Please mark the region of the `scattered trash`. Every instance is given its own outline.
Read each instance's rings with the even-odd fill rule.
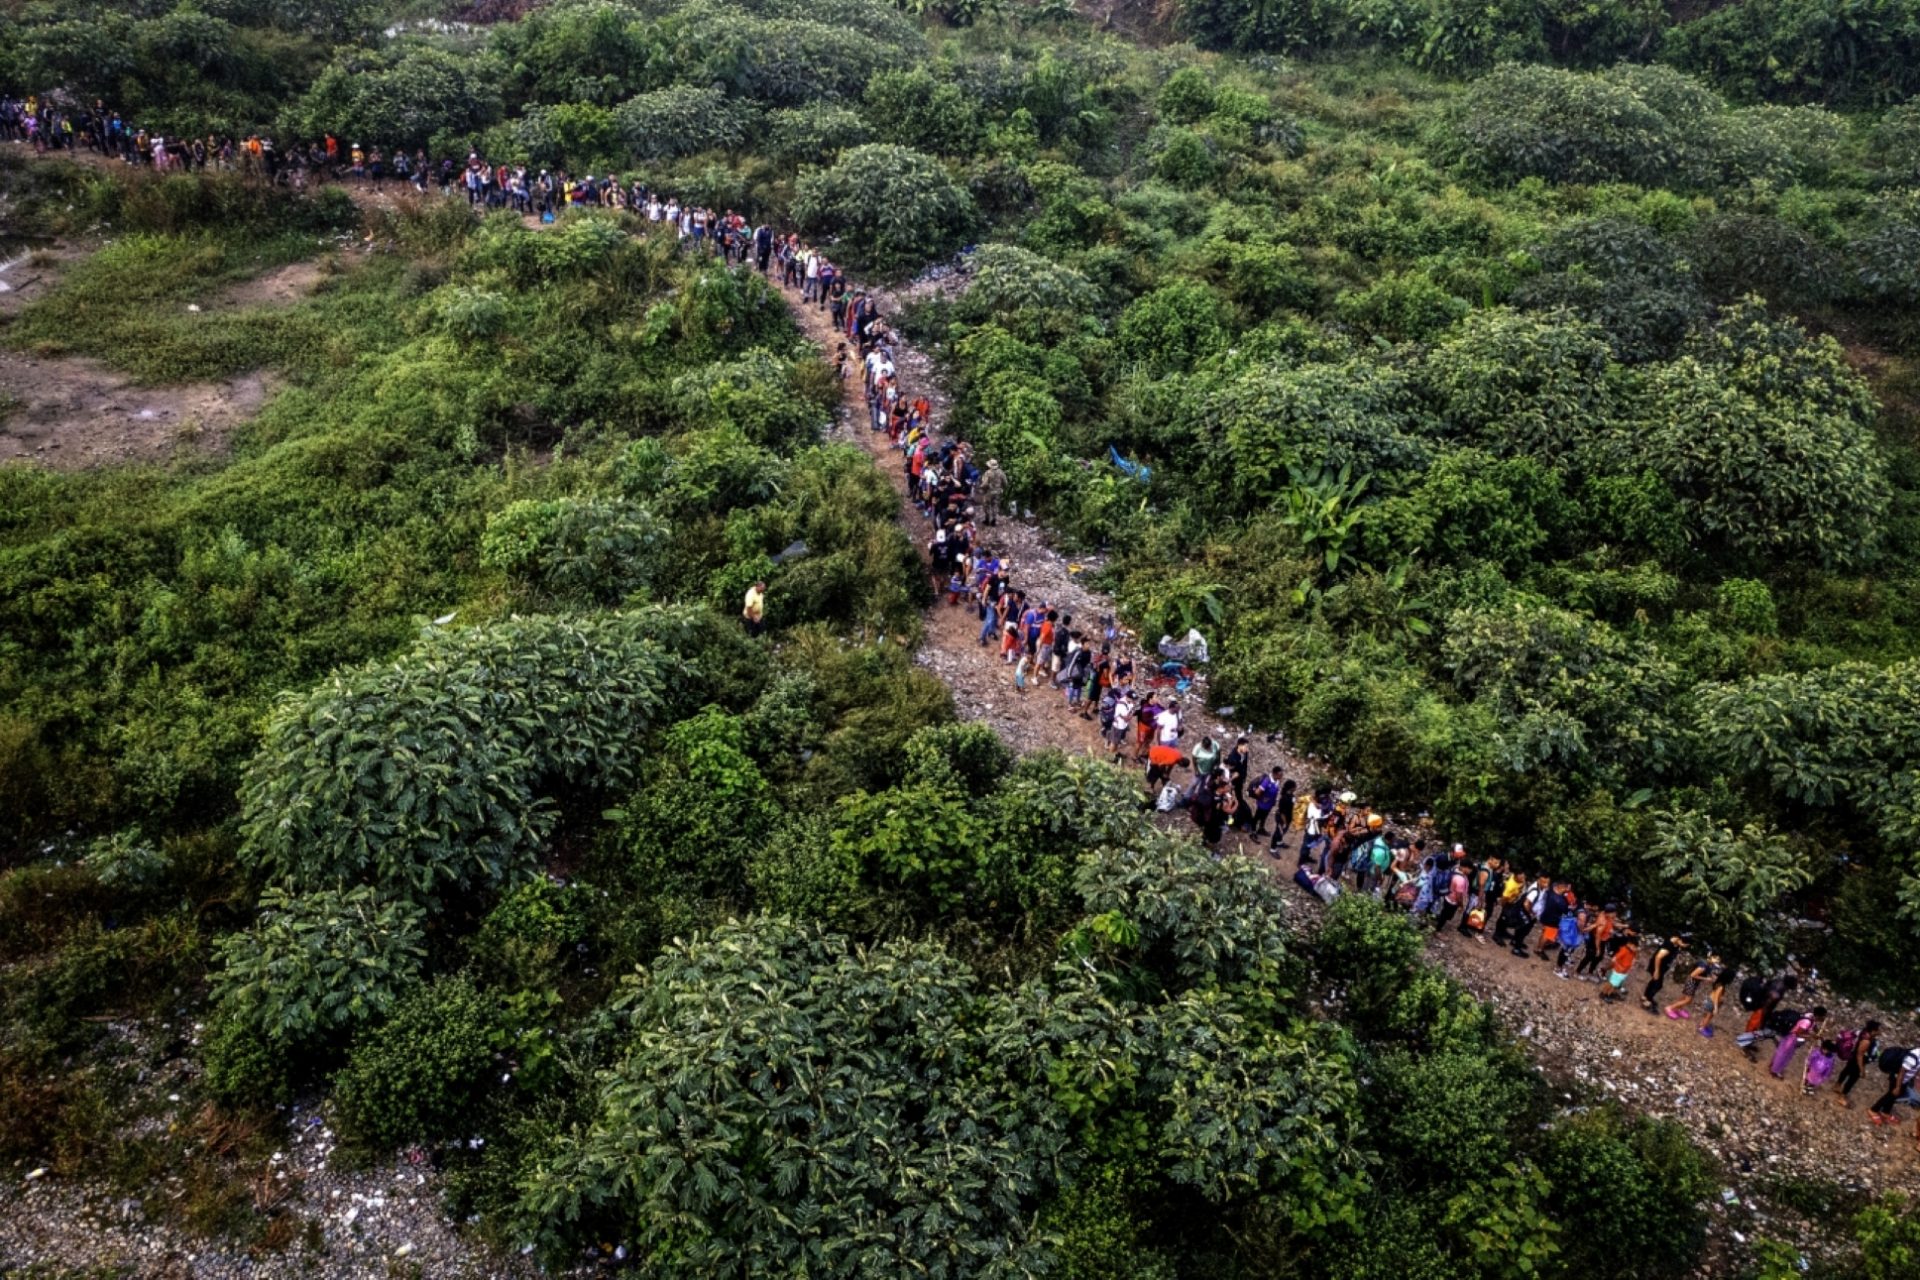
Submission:
[[[43,1166],[31,1170],[26,1176],[26,1181],[33,1181],[44,1177],[47,1172],[47,1168]]]

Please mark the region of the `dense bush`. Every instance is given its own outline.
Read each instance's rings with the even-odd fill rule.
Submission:
[[[965,295],[965,306],[986,315],[1008,320],[1027,312],[1081,317],[1094,311],[1100,304],[1100,294],[1084,276],[1045,257],[1013,245],[989,244],[981,246],[971,258],[971,275]]]
[[[749,105],[730,98],[720,89],[678,85],[635,95],[614,108],[614,120],[630,154],[645,160],[662,159],[739,146],[745,140],[754,115]]]
[[[421,988],[399,1003],[386,1023],[357,1040],[346,1067],[333,1080],[342,1129],[355,1140],[381,1147],[441,1136],[466,1127],[476,1089],[492,1065],[496,1016],[493,1001],[465,979],[454,976]]]
[[[650,584],[666,538],[664,526],[642,505],[615,499],[563,498],[544,501],[521,500],[490,515],[482,546],[482,563],[501,570],[537,598],[614,605]]]
[[[458,145],[498,120],[503,109],[498,87],[501,69],[490,58],[465,56],[425,43],[397,43],[382,49],[348,49],[336,57],[304,95],[288,108],[284,126],[303,139],[333,133],[358,146],[411,147]]]
[[[262,897],[260,915],[249,930],[222,938],[215,946],[219,964],[213,983],[213,998],[223,1017],[267,1043],[292,1051],[385,1019],[416,980],[424,953],[423,912],[408,903],[384,899],[369,885],[349,889],[312,889],[294,896],[274,889]]]
[[[898,145],[870,144],[847,150],[832,167],[804,172],[796,182],[793,214],[804,230],[832,233],[846,243],[840,254],[853,265],[886,270],[916,265],[951,252],[973,228],[976,218],[972,199],[933,158]]]
[[[1548,1203],[1565,1228],[1561,1242],[1569,1267],[1596,1266],[1623,1276],[1652,1277],[1673,1275],[1689,1266],[1704,1242],[1707,1219],[1701,1204],[1715,1183],[1709,1162],[1673,1121],[1628,1118],[1614,1107],[1598,1107],[1561,1119],[1548,1133],[1539,1159],[1551,1190]]]
[[[650,639],[657,623],[647,614],[588,619],[528,619],[454,631],[430,630],[406,660],[336,675],[310,693],[285,698],[275,712],[242,794],[247,856],[269,874],[302,889],[363,878],[404,899],[431,900],[447,891],[507,884],[524,874],[558,814],[540,789],[560,780],[583,786],[616,787],[631,780],[637,764],[634,735],[666,702],[677,662]]]
[[[831,164],[842,151],[862,145],[872,140],[872,132],[863,117],[852,108],[827,102],[815,102],[794,108],[775,111],[769,115],[768,145],[773,155],[784,163],[794,166]]]

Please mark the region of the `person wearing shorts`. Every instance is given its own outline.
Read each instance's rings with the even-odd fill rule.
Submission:
[[[1617,938],[1613,950],[1608,979],[1608,990],[1602,993],[1601,998],[1608,1001],[1616,1001],[1624,998],[1627,981],[1634,965],[1637,953],[1632,933]]]

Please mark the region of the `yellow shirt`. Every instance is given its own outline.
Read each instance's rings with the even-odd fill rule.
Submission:
[[[764,607],[764,593],[757,587],[750,587],[746,594],[743,616],[756,623],[762,620]]]

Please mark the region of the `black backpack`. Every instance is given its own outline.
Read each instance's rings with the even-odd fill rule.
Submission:
[[[1739,988],[1739,1000],[1744,1009],[1751,1011],[1759,1009],[1765,1000],[1768,984],[1766,979],[1759,975],[1754,975],[1742,982]]]
[[[1911,1051],[1905,1048],[1893,1047],[1881,1051],[1878,1058],[1878,1064],[1881,1071],[1890,1076],[1897,1075],[1906,1057]]]
[[[1777,1007],[1768,1014],[1763,1023],[1765,1029],[1782,1034],[1789,1032],[1801,1017],[1802,1011]]]

